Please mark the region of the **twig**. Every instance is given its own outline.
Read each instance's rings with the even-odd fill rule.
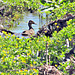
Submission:
[[[48,66],[48,57],[47,59],[48,53],[48,49],[47,51],[48,47],[48,42],[46,42],[46,63]]]
[[[69,46],[69,41],[70,40],[66,39],[66,43],[67,49]]]
[[[49,56],[49,67],[50,65],[50,54]]]

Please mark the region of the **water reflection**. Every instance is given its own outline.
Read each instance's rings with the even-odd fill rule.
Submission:
[[[13,27],[8,30],[11,30],[12,32],[19,33],[21,34],[24,30],[28,30],[30,28],[28,27],[28,22],[29,20],[33,20],[35,23],[37,23],[37,25],[33,25],[33,27],[35,32],[35,35],[39,29],[39,26],[41,27],[41,26],[43,26],[44,24],[46,24],[46,19],[44,19],[41,21],[41,23],[38,22],[42,19],[39,19],[39,14],[38,13],[31,13],[27,11],[24,13],[24,19],[20,22],[20,24],[17,26],[16,27]],[[45,16],[45,14],[44,15]],[[40,25],[39,25],[40,24]]]

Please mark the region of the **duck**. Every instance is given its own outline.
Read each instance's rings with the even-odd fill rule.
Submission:
[[[7,34],[9,33],[14,34],[14,32],[12,32],[6,29],[5,30],[3,25],[0,25],[0,32],[1,34],[3,30],[4,31],[8,33]]]
[[[30,36],[35,34],[33,33],[35,33],[33,28],[32,25],[33,24],[37,25],[36,24],[34,21],[30,20],[29,20],[28,24],[29,28],[29,30],[26,30],[22,32],[22,35],[25,36]]]

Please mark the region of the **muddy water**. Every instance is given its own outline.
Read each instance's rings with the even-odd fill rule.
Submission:
[[[36,34],[39,29],[40,27],[41,29],[41,25],[42,27],[45,23],[46,25],[46,19],[39,19],[39,14],[37,13],[31,13],[27,11],[27,12],[22,13],[24,14],[24,18],[23,19],[20,23],[20,24],[15,27],[11,27],[9,30],[13,31],[11,32],[20,33],[21,34],[24,30],[28,30],[29,29],[28,25],[28,21],[31,20],[32,20],[38,25],[34,25],[33,23],[32,27],[34,28],[35,34]],[[47,14],[43,14],[43,17],[47,16],[45,15]],[[20,34],[19,36],[21,36]]]

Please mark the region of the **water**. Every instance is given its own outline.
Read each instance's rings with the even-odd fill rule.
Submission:
[[[11,32],[20,33],[21,34],[24,30],[28,30],[29,29],[28,25],[28,21],[31,20],[32,20],[38,25],[34,25],[34,23],[32,26],[35,32],[35,35],[39,29],[40,28],[45,24],[46,24],[46,19],[39,19],[39,14],[37,13],[31,13],[27,11],[24,13],[24,18],[23,19],[20,23],[20,24],[15,27],[11,27],[9,30],[13,31]],[[44,18],[46,15],[47,14],[43,14]],[[20,34],[19,36],[21,36]],[[40,22],[42,23],[39,23]],[[40,25],[39,26],[39,24],[40,24]]]

